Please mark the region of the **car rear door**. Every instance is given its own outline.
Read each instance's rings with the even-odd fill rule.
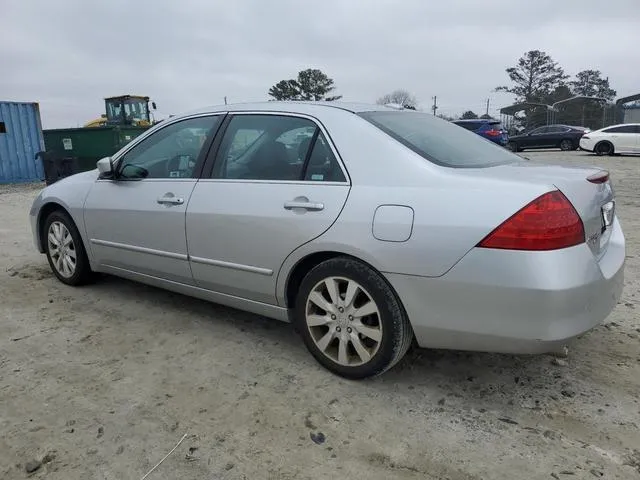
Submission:
[[[208,290],[270,304],[276,304],[276,277],[283,262],[294,250],[325,232],[337,218],[348,196],[350,183],[335,149],[320,125],[313,118],[289,114],[243,113],[229,116],[214,146],[215,155],[208,159],[203,177],[195,187],[186,213],[186,231],[191,268],[197,285]]]
[[[221,120],[222,116],[206,115],[168,123],[134,145],[116,160],[116,179],[98,179],[86,198],[84,212],[84,221],[92,254],[103,270],[115,273],[130,272],[192,285],[193,279],[189,265],[185,231],[185,211],[209,145]]]
[[[637,146],[638,136],[635,125],[619,125],[602,131],[607,134],[606,139],[611,141],[614,146],[614,151],[621,153],[632,153],[637,151],[638,147]]]

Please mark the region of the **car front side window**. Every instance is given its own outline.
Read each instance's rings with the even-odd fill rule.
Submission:
[[[126,180],[177,178],[189,178],[193,176],[195,167],[204,144],[214,133],[220,122],[220,116],[202,116],[179,121],[162,128],[143,140],[128,151],[124,155],[120,160],[118,168],[118,178]]]
[[[530,132],[531,135],[538,135],[547,133],[548,129],[548,127],[538,127]]]

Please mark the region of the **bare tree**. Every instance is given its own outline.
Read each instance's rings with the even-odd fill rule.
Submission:
[[[414,110],[417,105],[417,101],[416,97],[407,91],[403,89],[398,89],[394,91],[381,97],[377,101],[377,103],[382,105],[391,103],[398,104],[407,107],[412,107]]]

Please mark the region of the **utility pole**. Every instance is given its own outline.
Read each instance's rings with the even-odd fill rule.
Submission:
[[[489,106],[490,100],[491,99],[487,98],[486,103],[486,113],[485,113],[488,117],[489,111]]]
[[[433,105],[432,107],[433,115],[436,115],[437,108],[437,96],[434,96],[433,99]]]

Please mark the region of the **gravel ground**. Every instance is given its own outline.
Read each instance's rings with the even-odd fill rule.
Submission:
[[[78,290],[55,281],[44,258],[33,250],[27,218],[29,206],[41,185],[0,187],[0,479],[139,479],[186,435],[184,441],[149,478],[212,479],[527,479],[640,479],[640,295],[640,215],[640,157],[597,158],[578,152],[524,152],[525,156],[551,162],[607,165],[612,172],[620,216],[627,239],[626,288],[620,303],[604,324],[571,344],[566,360],[545,356],[525,357],[462,352],[414,351],[396,368],[377,379],[355,383],[335,377],[317,365],[288,325],[110,277]]]

